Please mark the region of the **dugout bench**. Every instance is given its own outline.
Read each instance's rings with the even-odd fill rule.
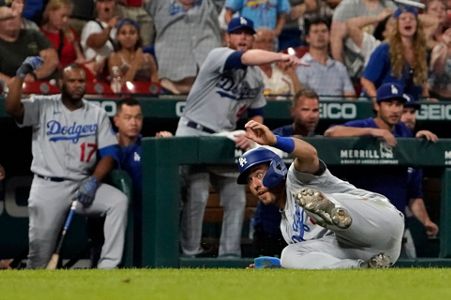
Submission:
[[[221,137],[177,137],[164,139],[148,138],[143,139],[144,189],[143,193],[142,226],[141,239],[142,245],[142,267],[245,267],[252,259],[220,259],[180,258],[179,253],[179,220],[181,204],[179,167],[183,165],[201,164],[228,165],[235,163],[235,150],[233,142]],[[385,144],[373,138],[344,138],[336,139],[320,137],[306,139],[318,149],[319,156],[330,166],[363,165],[372,165],[376,166],[387,165],[430,167],[436,167],[442,170],[442,184],[440,230],[440,251],[439,258],[410,260],[401,261],[396,265],[403,266],[451,266],[451,228],[451,169],[447,168],[451,163],[451,139],[442,139],[435,143],[414,139],[399,139],[396,148],[387,148]]]

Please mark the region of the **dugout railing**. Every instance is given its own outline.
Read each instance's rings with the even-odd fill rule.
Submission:
[[[179,171],[181,166],[198,164],[225,165],[234,164],[236,153],[233,142],[225,138],[217,137],[177,137],[168,139],[144,138],[143,143],[144,183],[144,197],[142,215],[142,255],[141,260],[144,267],[243,267],[249,263],[251,259],[218,259],[182,258],[179,254],[179,221],[181,206],[181,179]],[[440,227],[440,252],[438,258],[399,261],[399,266],[451,266],[451,227],[451,169],[446,168],[451,165],[451,139],[442,139],[435,143],[414,139],[399,139],[397,147],[391,148],[374,138],[343,138],[337,139],[319,137],[307,139],[318,149],[319,156],[330,166],[365,165],[382,167],[395,165],[402,166],[415,166],[427,168],[437,168],[441,170],[442,185]]]

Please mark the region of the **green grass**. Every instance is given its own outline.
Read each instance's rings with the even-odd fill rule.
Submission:
[[[223,300],[248,299],[282,300],[291,299],[303,300],[332,299],[385,299],[407,300],[414,299],[451,299],[451,269],[430,268],[426,269],[393,269],[384,270],[333,270],[317,271],[273,270],[219,269],[129,269],[105,271],[101,270],[76,270],[40,271],[16,270],[0,271],[0,299],[25,299],[29,300],[46,299],[76,299],[80,300],[97,299],[196,299]]]

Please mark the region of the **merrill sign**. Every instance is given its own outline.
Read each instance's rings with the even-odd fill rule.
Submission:
[[[398,164],[398,160],[394,158],[392,148],[385,143],[380,143],[379,149],[340,149],[340,161],[342,165],[351,164],[367,164],[371,165],[376,164],[389,164],[394,165]]]

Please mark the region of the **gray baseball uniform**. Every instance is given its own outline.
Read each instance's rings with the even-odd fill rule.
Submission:
[[[65,218],[65,214],[74,198],[81,181],[89,176],[96,165],[98,153],[102,156],[111,154],[117,142],[106,113],[100,108],[83,100],[83,107],[73,111],[68,110],[61,101],[61,95],[51,96],[34,96],[23,101],[24,107],[24,114],[23,121],[19,126],[32,126],[33,130],[32,139],[32,148],[33,158],[31,169],[35,175],[31,187],[29,199],[29,239],[30,243],[28,268],[42,268],[46,266],[54,249],[59,231]],[[96,193],[95,199],[92,205],[85,208],[78,204],[77,213],[89,215],[106,215],[105,226],[105,241],[98,266],[100,268],[114,268],[120,263],[122,256],[127,213],[127,199],[125,195],[114,187],[102,183]]]
[[[282,251],[281,260],[282,266],[286,268],[302,269],[357,268],[365,261],[381,252],[389,256],[393,264],[397,260],[400,254],[404,225],[404,215],[394,207],[387,198],[382,195],[357,188],[349,183],[334,176],[326,169],[323,174],[316,176],[296,171],[292,165],[288,172],[286,183],[287,200],[283,213],[281,228],[284,238],[289,245]],[[311,219],[303,209],[295,203],[295,194],[303,187],[309,187],[321,191],[333,202],[337,205],[346,208],[352,217],[352,225],[347,229],[327,229],[312,223]]]
[[[263,93],[263,82],[260,72],[253,66],[225,70],[225,64],[230,55],[236,54],[235,50],[228,48],[218,48],[211,51],[205,61],[188,96],[183,114],[179,121],[176,136],[199,136],[234,130],[238,119],[246,112],[248,108],[257,109],[264,107],[266,103]],[[244,187],[236,184],[236,178],[217,173],[212,175],[204,167],[194,167],[189,170],[186,179],[188,187],[187,201],[182,214],[182,229],[181,245],[184,255],[196,255],[202,251],[200,246],[202,231],[203,216],[209,193],[210,179],[218,188],[224,212],[219,250],[219,256],[230,255],[241,255],[240,239],[246,199]]]

